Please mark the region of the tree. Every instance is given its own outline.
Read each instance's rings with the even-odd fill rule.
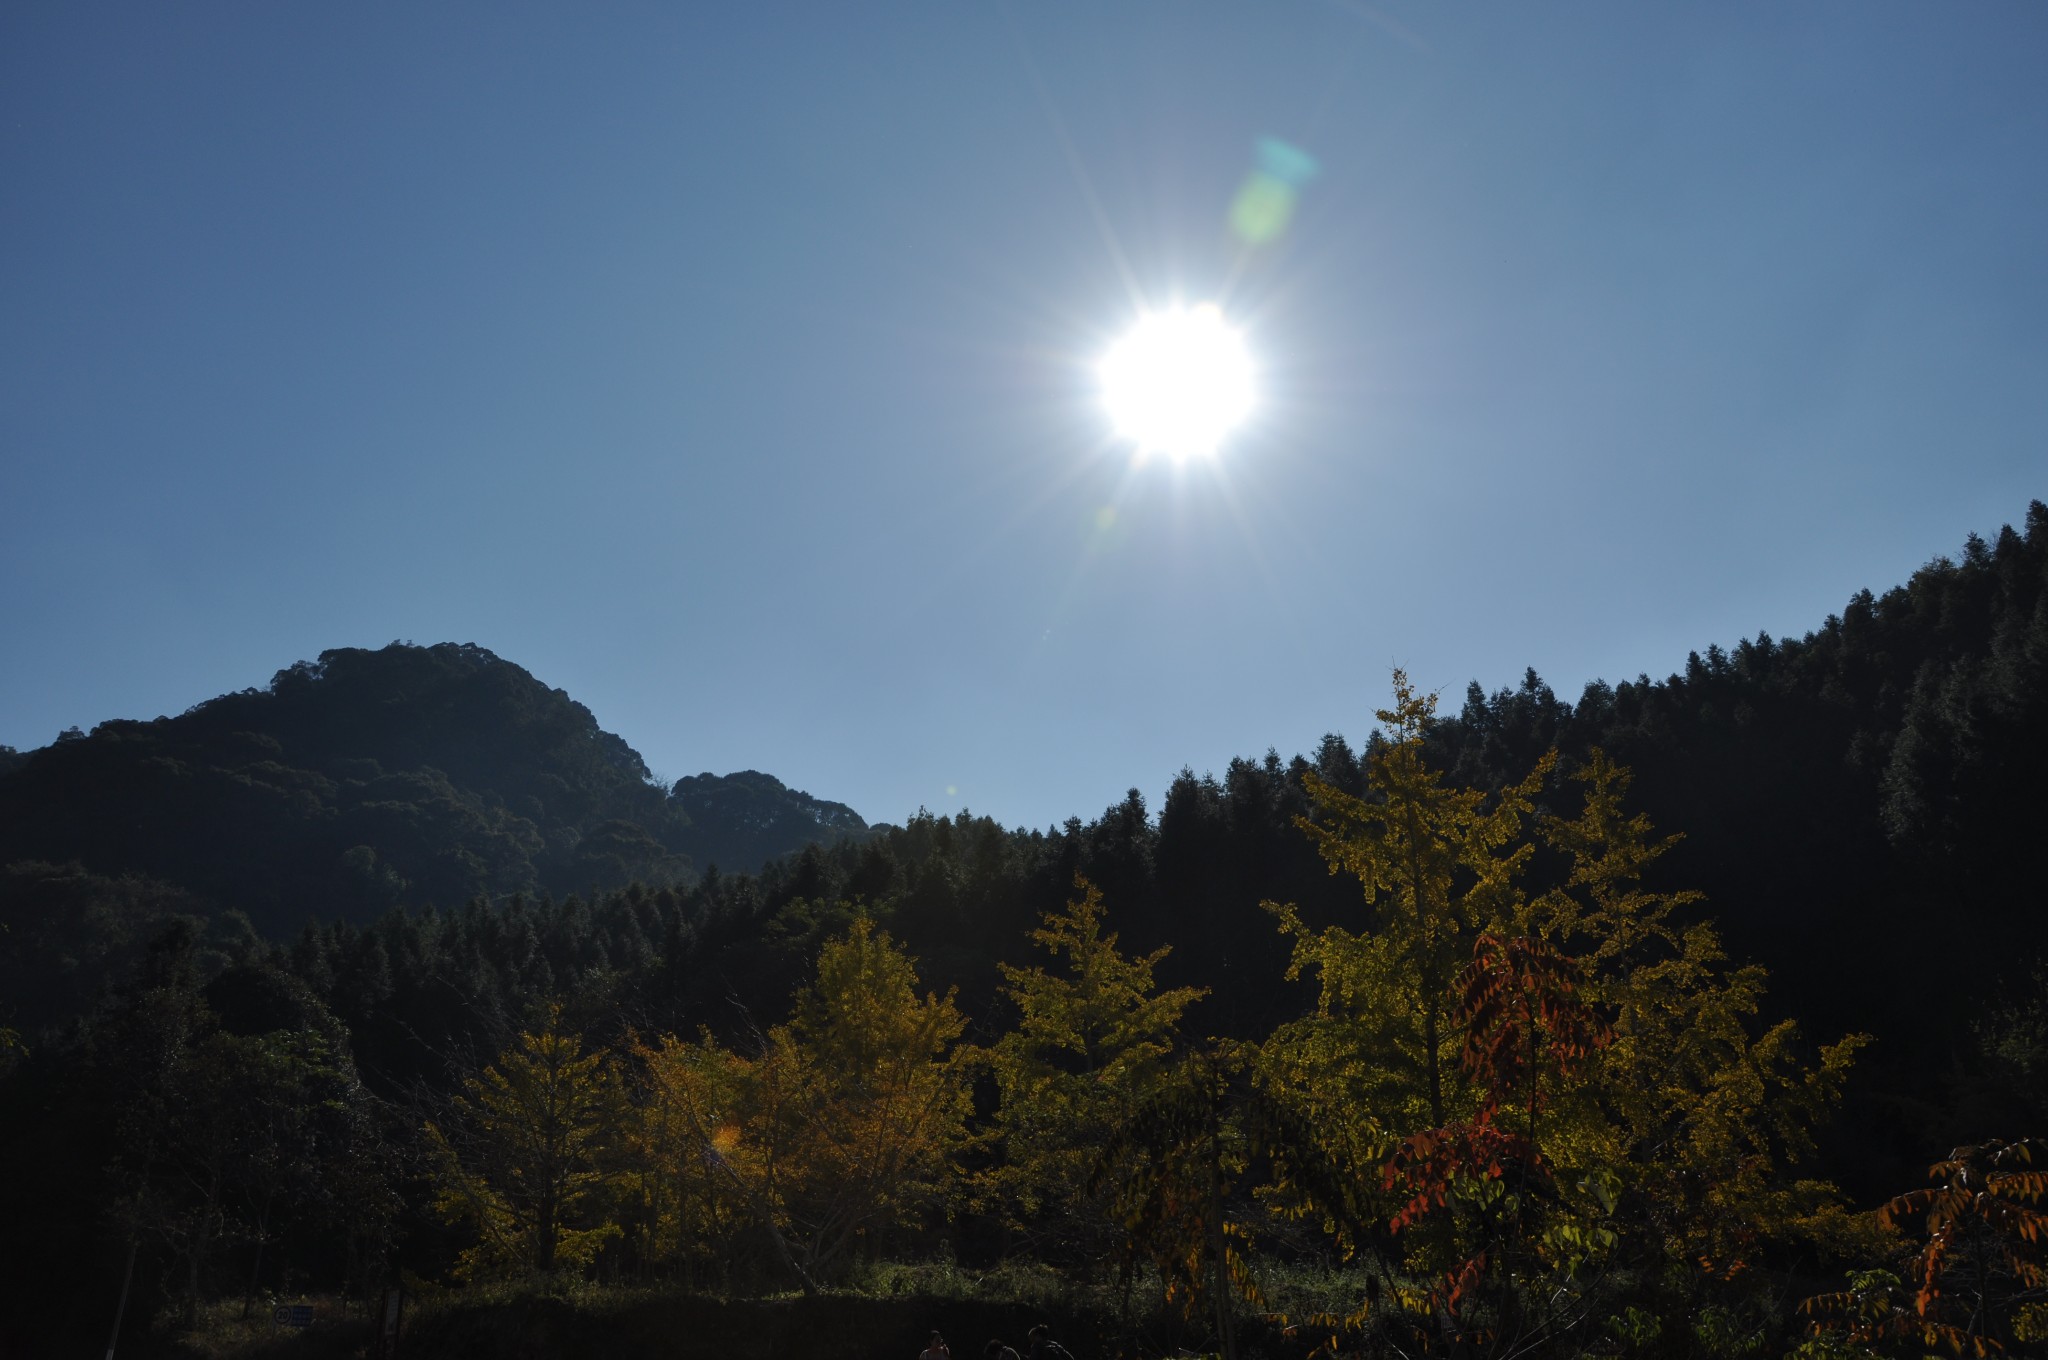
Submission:
[[[1575,1161],[1610,1169],[1624,1179],[1636,1249],[1695,1264],[1722,1278],[1744,1270],[1756,1244],[1777,1237],[1836,1246],[1854,1230],[1832,1187],[1816,1180],[1786,1180],[1786,1170],[1814,1152],[1813,1132],[1832,1112],[1865,1035],[1849,1035],[1811,1055],[1791,1019],[1759,1027],[1767,977],[1760,966],[1730,966],[1713,923],[1699,914],[1700,893],[1652,891],[1644,878],[1679,839],[1656,836],[1647,818],[1624,807],[1631,776],[1597,748],[1572,778],[1585,792],[1578,817],[1542,819],[1544,839],[1571,865],[1565,887],[1542,896],[1531,908],[1535,928],[1544,938],[1577,950],[1584,966],[1586,996],[1612,1017],[1613,1038],[1560,1113]]]
[[[1000,1097],[989,1140],[1001,1159],[982,1176],[982,1185],[1016,1230],[1028,1233],[1035,1247],[1082,1262],[1101,1257],[1114,1233],[1101,1197],[1088,1191],[1089,1177],[1107,1137],[1127,1122],[1157,1087],[1175,1045],[1179,1018],[1206,989],[1157,989],[1153,972],[1170,951],[1166,947],[1136,958],[1119,953],[1117,934],[1105,932],[1101,893],[1088,879],[1075,877],[1080,897],[1047,914],[1030,938],[1061,963],[1060,972],[1001,965],[1005,993],[1019,1013],[1018,1027],[1001,1037],[987,1054]]]
[[[1400,1235],[1399,1252],[1411,1268],[1444,1280],[1426,1307],[1445,1331],[1459,1302],[1486,1295],[1496,1342],[1522,1344],[1556,1323],[1558,1300],[1585,1307],[1588,1269],[1624,1248],[1724,1280],[1743,1270],[1759,1239],[1839,1236],[1847,1222],[1830,1185],[1788,1180],[1784,1170],[1812,1150],[1812,1130],[1837,1098],[1860,1036],[1823,1048],[1811,1064],[1790,1021],[1757,1029],[1763,970],[1728,967],[1713,926],[1697,916],[1698,894],[1651,892],[1642,877],[1671,844],[1622,806],[1628,775],[1598,752],[1577,775],[1586,799],[1577,818],[1536,814],[1555,755],[1494,794],[1449,787],[1425,759],[1434,703],[1395,673],[1395,707],[1380,714],[1387,731],[1368,751],[1364,799],[1307,779],[1320,816],[1302,823],[1332,869],[1358,879],[1367,905],[1363,929],[1311,928],[1295,907],[1269,905],[1296,944],[1290,976],[1314,972],[1320,990],[1314,1014],[1278,1028],[1260,1057],[1266,1076],[1306,1116],[1331,1157],[1389,1197],[1374,1212]],[[1521,880],[1540,848],[1563,863],[1562,881],[1532,896]],[[1551,1302],[1531,1312],[1517,1300],[1537,1294]]]
[[[956,1178],[952,1158],[965,1141],[969,1094],[957,1042],[966,1024],[951,996],[918,995],[915,963],[864,915],[820,949],[814,982],[797,996],[792,1020],[763,1034],[752,1056],[730,1053],[705,1034],[695,1045],[671,1039],[651,1052],[648,1070],[661,1123],[652,1135],[661,1176],[700,1191],[702,1210],[722,1224],[742,1204],[807,1294],[845,1273],[859,1244],[889,1226],[913,1224],[947,1196]]]
[[[220,1084],[236,1101],[235,1117],[213,1133],[224,1136],[234,1163],[233,1187],[245,1233],[253,1241],[254,1252],[243,1296],[243,1317],[249,1316],[281,1210],[294,1201],[317,1202],[326,1188],[321,1184],[322,1154],[346,1153],[344,1149],[322,1149],[319,1126],[325,1116],[347,1113],[341,1097],[354,1082],[337,1068],[324,1036],[309,1030],[252,1036],[216,1035],[203,1046],[203,1061],[225,1067]]]
[[[1548,1334],[1558,1322],[1554,1309],[1566,1291],[1545,1290],[1535,1316],[1524,1315],[1512,1281],[1544,1271],[1543,1247],[1611,1245],[1612,1232],[1556,1221],[1540,1239],[1529,1231],[1532,1207],[1539,1193],[1558,1207],[1553,1168],[1539,1141],[1539,1117],[1556,1091],[1566,1086],[1611,1039],[1611,1029],[1581,993],[1578,963],[1539,938],[1504,939],[1488,933],[1476,940],[1472,961],[1461,976],[1457,1020],[1465,1031],[1459,1066],[1482,1094],[1473,1116],[1412,1134],[1400,1143],[1382,1169],[1382,1185],[1404,1199],[1388,1224],[1395,1235],[1440,1225],[1451,1263],[1427,1303],[1447,1331],[1456,1326],[1462,1303],[1493,1285],[1493,1336],[1513,1349]]]
[[[815,982],[797,1000],[792,1021],[770,1037],[789,1098],[780,1103],[786,1117],[794,1121],[798,1156],[808,1170],[804,1192],[790,1203],[813,1274],[837,1274],[859,1238],[886,1225],[912,1223],[947,1196],[953,1177],[952,1157],[965,1139],[968,1092],[956,1044],[966,1025],[952,994],[918,996],[915,962],[868,918],[859,917],[842,938],[828,942],[820,952]]]
[[[1216,1041],[1179,1059],[1144,1102],[1105,1139],[1090,1174],[1089,1193],[1109,1193],[1125,1232],[1124,1285],[1128,1289],[1134,1265],[1142,1258],[1157,1271],[1169,1303],[1179,1303],[1190,1320],[1208,1317],[1225,1360],[1236,1357],[1235,1301],[1263,1307],[1266,1299],[1250,1264],[1253,1235],[1241,1190],[1257,1176],[1279,1194],[1349,1231],[1358,1223],[1358,1203],[1298,1113],[1259,1082],[1254,1050],[1230,1041]]]
[[[21,1041],[18,1031],[11,1027],[0,1024],[0,1080],[4,1080],[14,1069],[26,1052],[26,1047]],[[0,756],[13,755],[12,748],[0,747]],[[0,922],[0,936],[4,936],[9,928],[4,922]]]
[[[2035,1207],[2048,1197],[2048,1173],[2032,1169],[2034,1141],[1992,1142],[1957,1148],[1927,1171],[1934,1185],[1898,1195],[1879,1210],[1879,1220],[1889,1226],[1916,1221],[1927,1237],[1908,1265],[1906,1281],[1884,1272],[1867,1272],[1851,1281],[1850,1290],[1808,1299],[1800,1310],[1816,1318],[1815,1332],[1840,1334],[1859,1345],[1904,1339],[1980,1357],[2006,1348],[2006,1342],[2048,1342],[2048,1215]],[[1894,1300],[1910,1286],[1910,1308]]]
[[[1297,1083],[1393,1126],[1444,1126],[1458,1097],[1448,1086],[1457,1040],[1448,1021],[1455,1002],[1453,984],[1479,932],[1512,922],[1521,900],[1515,881],[1535,849],[1520,835],[1553,760],[1547,756],[1521,781],[1490,798],[1479,791],[1449,788],[1424,761],[1423,744],[1437,702],[1395,671],[1395,708],[1377,712],[1388,737],[1369,753],[1364,798],[1346,793],[1312,771],[1303,777],[1320,817],[1298,819],[1333,873],[1347,873],[1359,881],[1368,910],[1360,932],[1334,926],[1312,931],[1292,905],[1266,904],[1295,941],[1289,979],[1314,971],[1322,987],[1317,1012],[1310,1021],[1283,1027],[1274,1037],[1269,1056],[1297,1075]]]
[[[752,1063],[720,1045],[706,1032],[694,1043],[668,1035],[652,1046],[636,1045],[645,1094],[634,1129],[634,1162],[652,1257],[672,1263],[688,1281],[702,1268],[730,1280],[749,1228],[759,1227],[770,1237],[784,1266],[809,1293],[816,1285],[789,1249],[786,1214],[780,1207],[787,1169],[778,1156],[784,1149],[777,1112],[782,1074],[768,1070],[769,1054]]]
[[[122,1237],[169,1257],[189,1326],[229,1256],[239,1247],[251,1248],[247,1273],[238,1275],[245,1311],[263,1276],[270,1246],[294,1226],[318,1233],[341,1225],[335,1208],[345,1200],[361,1221],[348,1226],[376,1233],[388,1219],[388,1189],[378,1169],[379,1138],[337,1023],[305,990],[280,974],[259,968],[232,969],[222,977],[255,976],[281,985],[291,1004],[275,1010],[213,1007],[221,992],[198,986],[196,922],[176,922],[152,947],[136,983],[86,1030],[86,1070],[109,1100],[116,1130],[112,1216]]]
[[[608,1055],[584,1052],[581,1037],[565,1027],[560,1004],[553,1004],[540,1028],[525,1033],[479,1076],[469,1078],[451,1102],[448,1120],[427,1123],[425,1133],[437,1164],[437,1207],[448,1221],[471,1224],[479,1240],[462,1253],[458,1273],[467,1279],[500,1272],[544,1274],[585,1269],[605,1242],[620,1234],[612,1200],[619,1184],[618,1152],[626,1116],[621,1086]]]
[[[1522,833],[1549,761],[1492,799],[1478,791],[1452,788],[1423,758],[1436,698],[1419,692],[1396,670],[1393,708],[1377,713],[1385,732],[1367,748],[1363,796],[1344,791],[1310,770],[1303,781],[1317,814],[1296,819],[1332,873],[1354,877],[1362,890],[1364,911],[1356,929],[1336,923],[1313,929],[1295,904],[1264,903],[1294,942],[1287,978],[1313,975],[1319,988],[1314,1013],[1275,1028],[1259,1053],[1262,1079],[1313,1127],[1326,1158],[1347,1170],[1361,1202],[1380,1197],[1360,1218],[1389,1223],[1400,1201],[1382,1170],[1405,1139],[1461,1124],[1475,1114],[1480,1094],[1458,1070],[1458,979],[1483,931],[1514,932],[1525,902],[1516,881],[1534,850]],[[1362,1237],[1318,1213],[1349,1250],[1360,1246]],[[1311,1213],[1283,1196],[1275,1203],[1284,1212]]]

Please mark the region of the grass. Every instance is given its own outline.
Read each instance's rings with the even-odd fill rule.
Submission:
[[[1127,1312],[1115,1280],[1076,1282],[1041,1264],[1011,1263],[980,1271],[943,1259],[868,1265],[847,1288],[805,1298],[794,1293],[740,1298],[682,1292],[671,1286],[617,1286],[576,1281],[481,1284],[458,1288],[421,1284],[408,1312],[400,1360],[674,1360],[701,1355],[726,1360],[871,1360],[910,1360],[934,1328],[945,1333],[958,1360],[974,1360],[991,1337],[1023,1350],[1027,1329],[1042,1322],[1081,1360],[1184,1355],[1205,1343],[1204,1331],[1158,1305],[1157,1286],[1134,1288]],[[302,1333],[273,1325],[267,1303],[243,1321],[238,1300],[208,1309],[199,1330],[154,1353],[186,1360],[353,1360],[366,1354],[373,1332],[365,1319],[342,1320],[336,1301],[315,1300],[322,1322]],[[1355,1274],[1304,1267],[1269,1272],[1265,1283],[1272,1308],[1296,1316],[1355,1307],[1361,1283]],[[1273,1320],[1244,1318],[1241,1335],[1246,1356],[1295,1354],[1304,1347],[1286,1340]]]

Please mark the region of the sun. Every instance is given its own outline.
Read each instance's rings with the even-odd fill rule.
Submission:
[[[1144,315],[1104,356],[1098,369],[1104,399],[1118,436],[1133,442],[1140,457],[1156,453],[1180,460],[1213,455],[1249,414],[1255,402],[1253,363],[1240,335],[1229,327],[1217,306],[1205,305]]]

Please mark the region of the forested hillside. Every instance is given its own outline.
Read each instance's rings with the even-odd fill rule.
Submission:
[[[76,864],[97,875],[142,875],[188,894],[212,911],[241,911],[267,935],[293,931],[309,917],[367,919],[391,907],[456,906],[471,898],[684,883],[708,863],[746,870],[810,842],[860,835],[866,826],[848,807],[811,798],[757,772],[683,779],[671,791],[654,784],[641,757],[568,696],[478,646],[394,644],[377,651],[342,648],[279,672],[267,688],[223,696],[170,719],[110,722],[0,763],[0,863]]]
[[[141,1241],[150,1296],[173,1328],[212,1298],[306,1284],[360,1294],[402,1267],[433,1281],[582,1274],[732,1290],[860,1284],[887,1258],[1025,1259],[1084,1283],[1131,1270],[1225,1350],[1275,1262],[1355,1269],[1356,1311],[1321,1321],[1342,1344],[1485,1353],[1479,1334],[1561,1354],[1584,1319],[1609,1353],[1753,1354],[1711,1329],[1791,1344],[1812,1321],[1862,1309],[1894,1330],[1841,1346],[1903,1344],[1952,1314],[1913,1296],[1915,1227],[1860,1215],[1953,1145],[2048,1132],[2048,903],[2039,861],[2048,737],[2048,506],[1794,639],[1710,647],[1666,679],[1592,685],[1568,703],[1535,677],[1449,710],[1401,686],[1368,743],[1244,759],[1041,832],[963,814],[874,827],[757,774],[652,786],[638,757],[566,697],[473,647],[340,652],[172,720],[103,724],[0,771],[0,993],[12,1028],[0,1160],[53,1174],[10,1178],[0,1209],[37,1249],[9,1269],[58,1295]],[[542,1223],[519,1194],[518,1130],[535,1081],[576,1102],[590,1140]],[[2023,1275],[1963,1336],[2022,1341],[2048,1325]],[[1795,1315],[1790,1304],[1854,1267],[1855,1294]],[[304,1108],[313,1122],[249,1123],[244,1110]],[[1663,1338],[1637,1316],[1692,1319]]]

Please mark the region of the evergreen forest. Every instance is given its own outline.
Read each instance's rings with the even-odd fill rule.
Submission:
[[[572,698],[477,646],[334,650],[175,717],[105,723],[0,761],[0,1356],[82,1354],[115,1335],[119,1355],[384,1355],[377,1319],[391,1290],[407,1300],[399,1355],[915,1355],[938,1326],[960,1356],[1046,1324],[1075,1356],[1846,1357],[2048,1354],[2048,699],[2048,505],[1794,637],[1708,646],[1664,678],[1430,694],[1398,671],[1360,681],[1361,742],[1249,755],[1042,830],[965,813],[878,824],[756,771],[665,780]],[[273,1310],[303,1302],[316,1324],[278,1327]]]

